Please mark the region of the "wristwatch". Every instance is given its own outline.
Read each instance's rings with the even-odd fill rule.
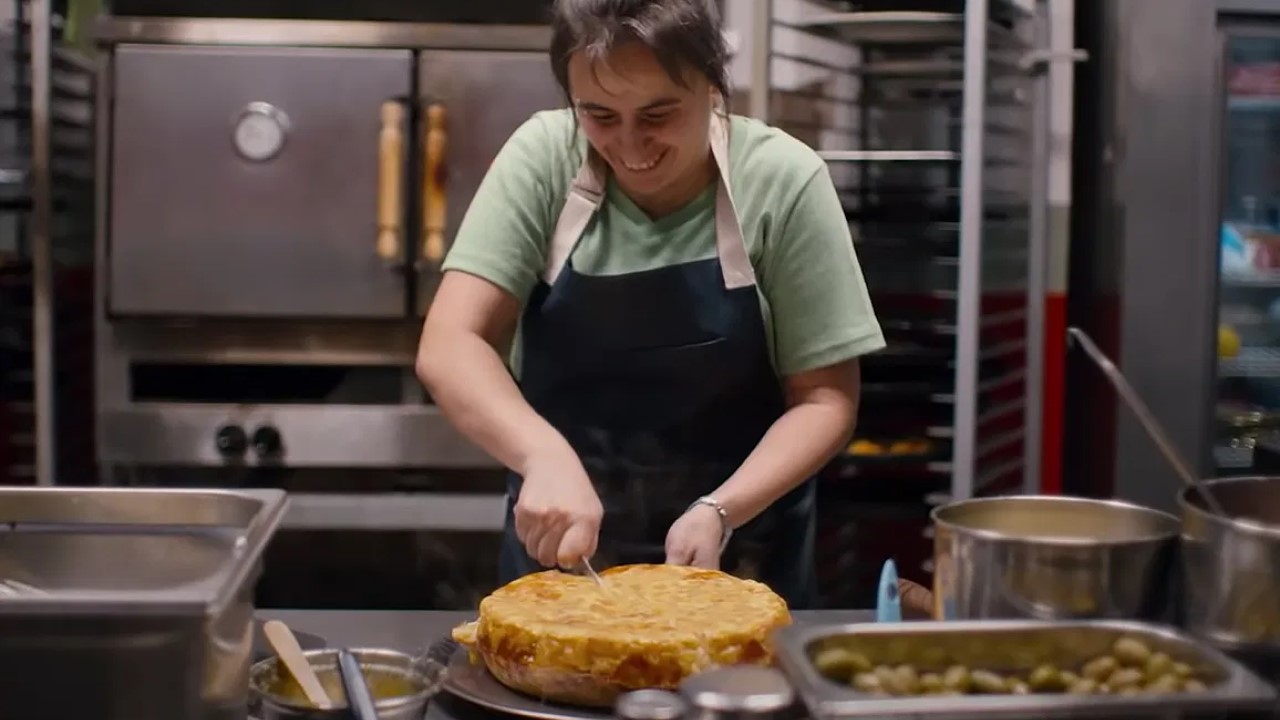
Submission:
[[[722,536],[718,553],[723,554],[733,533],[733,529],[730,524],[727,511],[720,502],[713,497],[709,496],[701,496],[694,501],[686,510],[686,512],[699,505],[705,505],[714,509],[718,514],[720,519],[722,531]]]

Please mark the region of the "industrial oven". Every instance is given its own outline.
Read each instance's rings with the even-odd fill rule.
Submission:
[[[126,18],[102,19],[99,120],[96,367],[98,456],[109,482],[136,485],[277,486],[291,491],[291,507],[272,553],[294,564],[319,557],[309,581],[290,576],[273,596],[270,554],[262,604],[466,605],[491,582],[504,496],[498,464],[455,432],[424,393],[412,370],[421,325],[448,243],[485,171],[511,132],[534,112],[564,104],[546,58],[550,30],[544,26],[415,24],[337,21]],[[360,584],[361,573],[379,573],[401,588],[377,599],[332,589],[327,573],[343,573]],[[308,585],[331,587],[321,600]]]

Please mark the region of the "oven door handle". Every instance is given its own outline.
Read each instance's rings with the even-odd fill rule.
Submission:
[[[403,173],[405,109],[398,100],[388,100],[381,106],[381,130],[379,136],[379,177],[378,182],[376,254],[390,266],[400,265],[403,257],[403,243],[402,220],[404,209]]]
[[[446,253],[445,236],[447,217],[446,172],[446,160],[447,139],[445,106],[438,102],[431,102],[425,109],[422,126],[423,166],[422,239],[421,258],[425,266],[439,267]]]

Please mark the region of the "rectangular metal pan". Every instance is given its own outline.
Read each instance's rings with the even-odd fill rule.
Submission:
[[[1275,705],[1277,695],[1274,689],[1236,661],[1168,627],[1124,621],[1043,622],[1039,621],[963,621],[877,624],[798,624],[780,630],[776,636],[778,659],[814,720],[896,716],[938,718],[1047,717],[1131,717],[1144,715],[1263,710]],[[954,663],[1001,673],[1028,674],[1043,662],[1076,670],[1095,657],[1108,653],[1116,639],[1124,637],[1140,640],[1148,647],[1192,667],[1208,689],[1174,694],[1088,695],[1050,693],[898,697],[879,696],[854,690],[852,686],[825,678],[813,665],[813,653],[834,643],[854,649],[875,665],[913,664],[920,672],[941,672]]]

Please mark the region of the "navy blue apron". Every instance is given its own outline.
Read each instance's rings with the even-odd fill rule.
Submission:
[[[711,493],[735,472],[786,408],[782,384],[772,365],[754,275],[729,189],[727,120],[717,112],[712,117],[710,142],[719,172],[716,205],[717,258],[620,275],[592,276],[574,271],[571,252],[603,200],[606,169],[590,152],[578,173],[554,232],[544,278],[533,290],[522,317],[521,390],[532,407],[565,437],[579,456],[605,510],[593,565],[598,569],[621,564],[665,561],[665,537],[672,523],[699,497]],[[722,570],[768,583],[794,610],[817,607],[814,549],[816,484],[812,477],[734,533],[719,563]],[[500,571],[501,584],[543,569],[525,550],[514,529],[513,511],[521,480],[513,474],[508,478],[508,498]]]

